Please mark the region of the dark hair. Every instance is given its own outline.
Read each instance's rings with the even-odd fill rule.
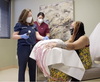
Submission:
[[[27,24],[26,20],[29,12],[31,12],[31,10],[29,9],[24,9],[21,13],[19,17],[18,22],[20,22],[22,24],[26,25]],[[29,25],[33,25],[34,24],[33,17],[31,23],[29,23]]]
[[[74,41],[78,39],[85,34],[84,28],[84,24],[81,22],[77,33],[75,38]]]
[[[37,16],[38,18],[41,14],[44,19],[45,16],[43,12],[39,12]]]
[[[72,36],[70,40],[70,42],[73,42],[77,40],[82,36],[85,34],[84,25],[83,23],[79,21],[72,22],[74,23],[74,28]]]

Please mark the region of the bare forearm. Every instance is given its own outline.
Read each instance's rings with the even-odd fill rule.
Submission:
[[[13,35],[12,38],[17,40],[22,38],[21,37],[20,35],[19,35]]]
[[[58,42],[57,44],[56,42],[56,47],[63,48],[61,49],[66,49],[67,47],[67,43],[62,42]]]
[[[61,49],[73,50],[75,49],[74,45],[71,43],[60,42],[56,44],[56,47],[63,48]]]
[[[43,38],[37,31],[36,34],[36,38],[39,40],[43,40],[44,36]]]
[[[50,34],[48,33],[47,32],[46,36],[50,37]]]
[[[39,40],[43,40],[43,38],[44,37],[40,36],[35,37]]]

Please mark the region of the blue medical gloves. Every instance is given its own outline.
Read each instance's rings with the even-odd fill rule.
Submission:
[[[46,36],[42,39],[45,40],[49,40],[48,36]]]
[[[29,37],[26,32],[25,34],[21,35],[21,39],[28,39]]]

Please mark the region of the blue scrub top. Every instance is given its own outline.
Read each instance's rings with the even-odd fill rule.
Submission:
[[[27,31],[30,30],[32,32],[29,34],[29,38],[27,39],[18,39],[18,46],[27,45],[35,45],[36,41],[36,31],[38,31],[37,28],[36,24],[30,26],[24,25],[19,24],[21,23],[17,23],[14,28],[15,33],[16,32],[19,31],[19,35],[21,35],[29,32]]]

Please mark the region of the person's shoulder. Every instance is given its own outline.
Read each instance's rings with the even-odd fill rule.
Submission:
[[[48,24],[44,22],[43,23],[47,28],[48,26]]]
[[[43,24],[48,25],[46,22],[43,22]]]
[[[22,27],[20,23],[19,22],[17,23],[16,24],[14,28],[14,31],[20,31]]]
[[[17,21],[16,26],[20,26],[22,24],[18,22]]]
[[[87,39],[89,38],[85,35],[84,35],[80,37],[87,38]]]
[[[36,27],[37,27],[37,23],[36,25],[35,23],[31,26]]]
[[[80,39],[85,40],[89,40],[89,38],[85,35],[84,35],[80,37]]]
[[[21,23],[17,22],[15,25],[15,29],[16,27],[19,28],[21,27]]]

